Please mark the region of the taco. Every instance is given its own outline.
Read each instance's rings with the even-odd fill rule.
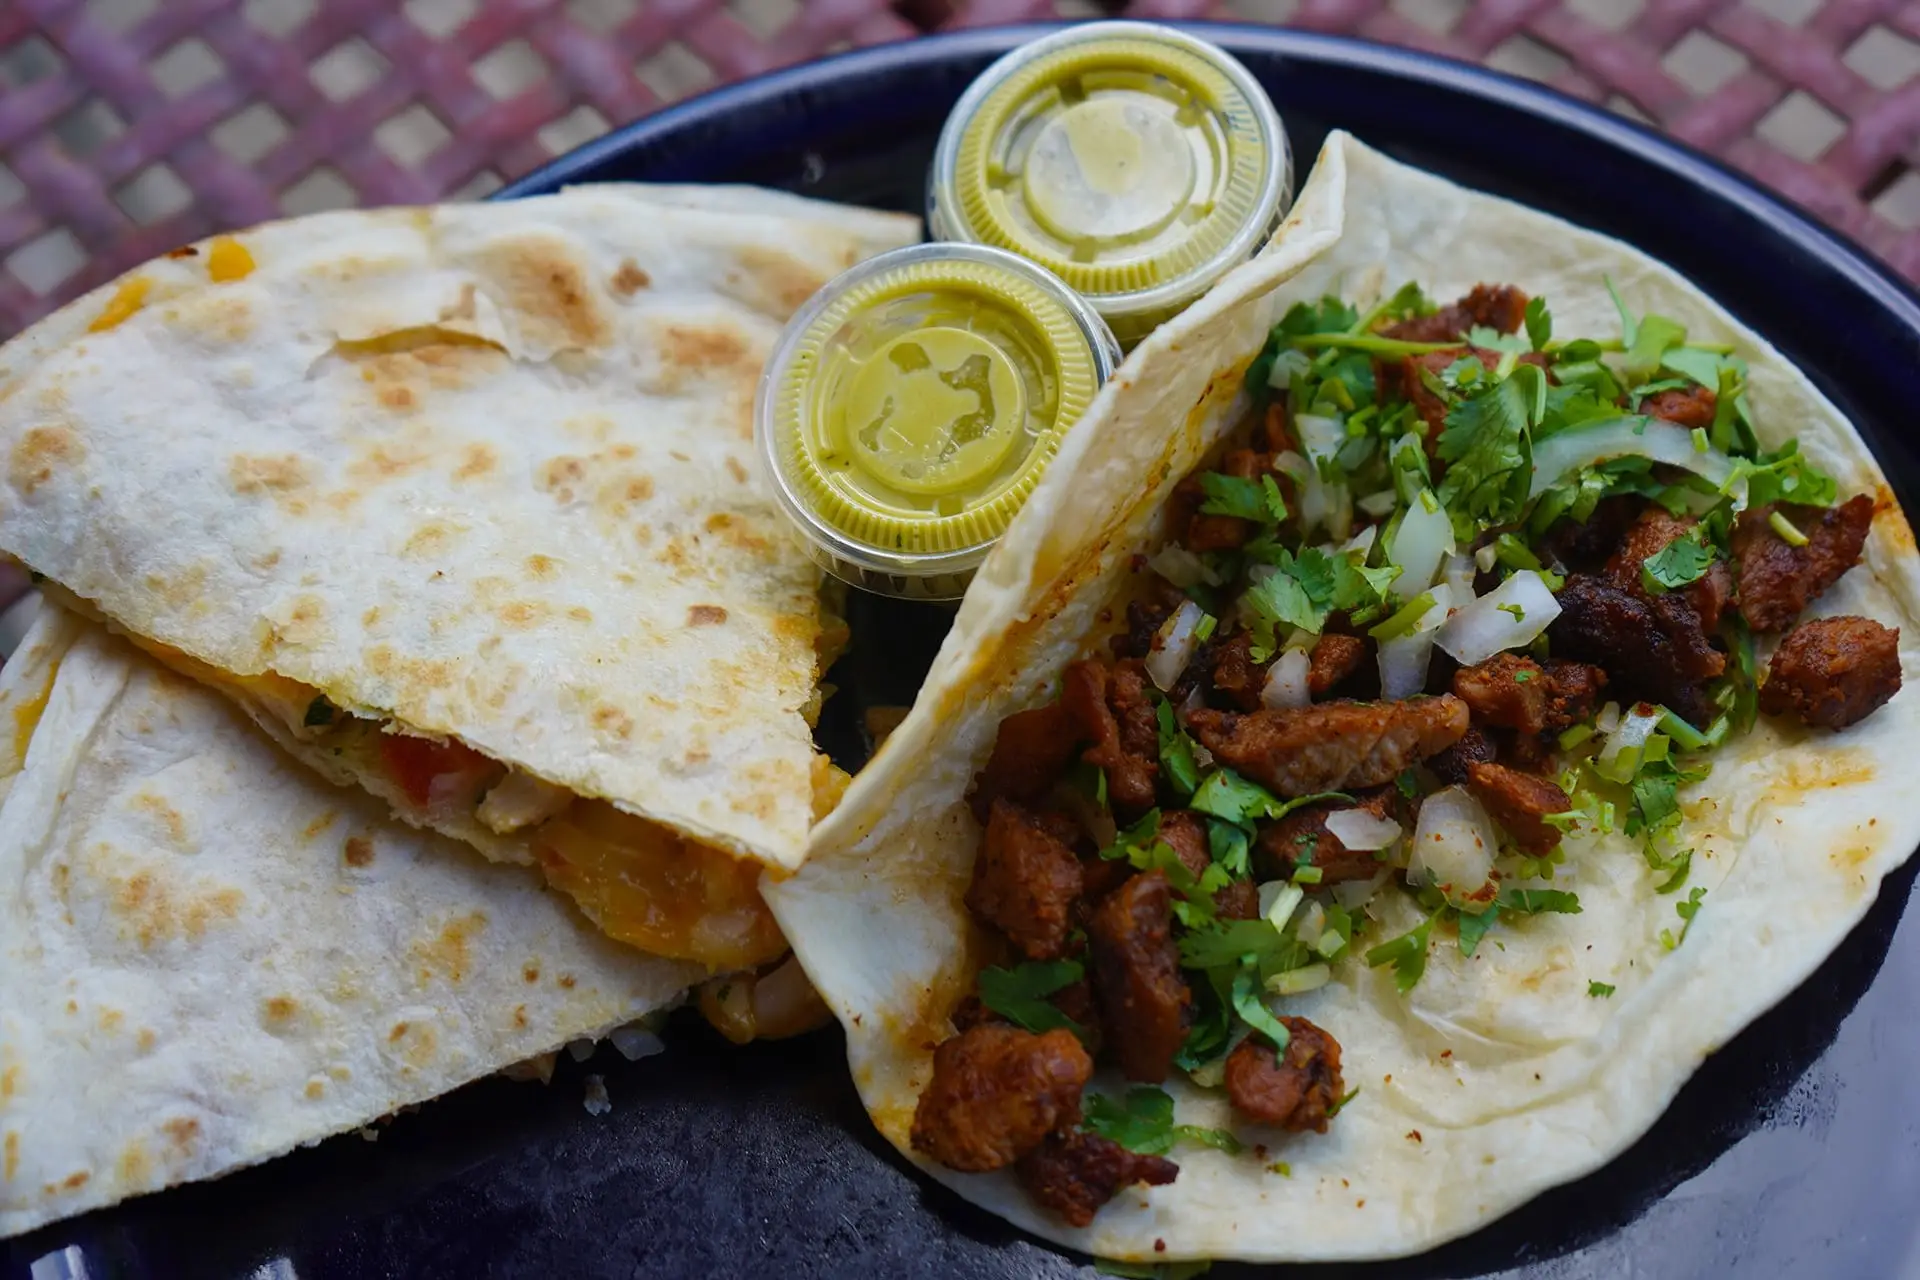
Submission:
[[[1695,1067],[1821,963],[1920,839],[1920,815],[1899,763],[1920,731],[1920,704],[1899,689],[1915,651],[1920,556],[1861,436],[1783,357],[1670,269],[1626,245],[1397,163],[1336,132],[1283,228],[1263,252],[1139,348],[1082,421],[970,592],[913,710],[817,832],[806,868],[766,893],[813,981],[846,1027],[856,1083],[881,1133],[941,1182],[1036,1234],[1108,1258],[1360,1259],[1405,1255],[1461,1234],[1610,1159],[1650,1127]]]
[[[915,220],[752,190],[603,186],[516,202],[321,214],[184,247],[83,298],[0,350],[0,542],[70,607],[113,625],[163,661],[231,696],[280,745],[333,781],[364,786],[408,822],[463,840],[495,860],[537,865],[610,935],[653,953],[733,969],[770,959],[785,948],[754,887],[762,867],[791,870],[803,855],[817,787],[832,780],[810,737],[822,659],[838,625],[821,618],[818,569],[747,474],[758,370],[787,316],[828,278],[870,254],[917,238]]]
[[[529,869],[486,864],[450,840],[397,823],[373,797],[328,785],[269,746],[233,705],[87,621],[48,607],[0,677],[0,885],[0,1238],[170,1185],[217,1176],[376,1120],[480,1077],[667,1009],[705,972],[696,964],[650,958],[602,937]],[[638,1053],[650,1038],[637,1027],[614,1037]]]

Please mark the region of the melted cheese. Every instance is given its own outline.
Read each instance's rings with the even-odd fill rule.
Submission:
[[[572,897],[586,916],[612,938],[656,955],[697,961],[717,970],[755,966],[780,956],[788,947],[757,888],[762,867],[598,800],[575,797],[561,812],[518,836],[529,841],[549,884]],[[137,643],[180,674],[215,687],[281,725],[303,742],[330,732],[305,725],[307,710],[322,691],[276,674],[238,675],[216,668],[159,642],[136,638]],[[385,769],[377,751],[351,750],[342,759],[358,777]],[[422,811],[403,815],[419,823],[447,830]],[[350,723],[371,731],[375,722],[359,719]],[[360,746],[375,741],[373,732],[364,732]]]

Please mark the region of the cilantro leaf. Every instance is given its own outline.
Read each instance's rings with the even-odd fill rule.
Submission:
[[[1177,722],[1170,701],[1156,697],[1159,757],[1165,779],[1183,798],[1190,795],[1199,784],[1199,770],[1195,755],[1195,743]]]
[[[1253,634],[1254,660],[1261,661],[1272,654],[1278,643],[1274,628],[1282,623],[1317,633],[1325,623],[1326,610],[1315,606],[1305,587],[1292,574],[1277,570],[1258,579],[1241,598],[1241,603],[1253,615],[1249,627]]]
[[[1299,949],[1298,943],[1285,937],[1265,919],[1216,921],[1204,928],[1190,930],[1178,940],[1183,968],[1213,970],[1237,965],[1245,958],[1286,958],[1290,948]]]
[[[1423,975],[1426,966],[1429,940],[1434,922],[1439,917],[1437,911],[1411,930],[1367,951],[1364,958],[1369,967],[1393,966],[1397,990],[1404,995],[1414,987]]]
[[[1268,516],[1275,525],[1285,521],[1289,515],[1288,506],[1275,478],[1271,474],[1261,475],[1260,482]]]
[[[1498,919],[1499,909],[1497,904],[1489,904],[1483,912],[1476,914],[1461,912],[1458,917],[1459,949],[1463,956],[1472,957],[1479,943]]]
[[[1268,508],[1265,493],[1259,481],[1216,472],[1203,472],[1197,477],[1205,499],[1198,510],[1205,514],[1234,517],[1256,522],[1274,523],[1274,518]]]
[[[1524,328],[1533,351],[1544,351],[1551,340],[1552,328],[1552,317],[1543,297],[1529,298],[1524,314]]]
[[[1335,792],[1320,793],[1288,800],[1281,799],[1257,784],[1243,778],[1229,769],[1220,768],[1206,778],[1194,795],[1190,807],[1198,811],[1232,823],[1248,823],[1257,818],[1278,819],[1304,805],[1330,800],[1350,800],[1346,794]]]
[[[1736,465],[1735,478],[1745,477],[1747,481],[1747,504],[1750,509],[1781,501],[1816,506],[1831,506],[1837,497],[1837,483],[1798,453],[1798,441],[1790,440],[1778,450],[1761,454],[1750,463]]]
[[[1051,962],[1025,962],[1011,969],[992,967],[982,969],[977,977],[982,1004],[1028,1031],[1037,1033],[1064,1028],[1085,1039],[1086,1030],[1044,999],[1083,978],[1084,968],[1078,961],[1062,960]]]
[[[1449,465],[1436,495],[1453,518],[1457,536],[1470,537],[1478,524],[1506,523],[1518,518],[1524,505],[1530,478],[1530,445],[1526,429],[1544,413],[1545,380],[1541,369],[1524,364],[1503,380],[1463,400],[1449,409],[1438,443],[1438,456]]]
[[[1542,889],[1514,889],[1502,891],[1495,902],[1505,911],[1521,914],[1555,913],[1564,914],[1579,914],[1582,910],[1576,893],[1566,891]]]
[[[1342,334],[1350,332],[1360,319],[1357,311],[1338,297],[1327,295],[1315,303],[1297,303],[1288,310],[1275,331],[1291,338],[1317,334]]]
[[[1148,1086],[1131,1088],[1120,1102],[1099,1094],[1088,1094],[1083,1128],[1140,1155],[1166,1155],[1180,1140],[1191,1141],[1233,1154],[1241,1152],[1241,1144],[1229,1131],[1174,1123],[1174,1101],[1164,1090]]]
[[[1642,584],[1651,595],[1686,586],[1702,578],[1716,558],[1715,549],[1703,545],[1697,526],[1686,535],[1676,538],[1659,551],[1644,560],[1641,568]]]
[[[1723,357],[1719,354],[1702,348],[1680,345],[1663,353],[1661,367],[1711,390],[1718,390]]]
[[[1616,991],[1616,986],[1596,981],[1590,981],[1588,987],[1588,993],[1590,997],[1597,998],[1611,997]]]
[[[1616,287],[1609,276],[1602,277],[1621,321],[1623,344],[1630,347],[1636,340],[1638,321],[1628,310]]]
[[[1270,1010],[1263,999],[1261,975],[1256,965],[1249,963],[1241,966],[1233,981],[1231,999],[1235,1011],[1247,1025],[1270,1041],[1278,1058],[1285,1050],[1290,1040],[1290,1031]]]
[[[1150,810],[1131,825],[1117,833],[1114,844],[1101,851],[1101,857],[1106,860],[1133,859],[1136,852],[1151,845],[1157,837],[1162,812],[1157,807]]]
[[[1231,876],[1240,877],[1249,874],[1249,854],[1252,835],[1250,826],[1209,817],[1208,822],[1210,855],[1215,865],[1225,868]]]

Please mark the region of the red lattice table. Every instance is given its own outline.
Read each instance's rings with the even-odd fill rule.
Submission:
[[[1920,280],[1920,0],[1152,0],[1094,5],[1086,0],[260,0],[0,0],[0,338],[142,259],[216,229],[330,207],[476,196],[613,126],[717,84],[855,45],[911,38],[928,30],[1055,17],[1225,18],[1287,24],[1415,46],[1525,74],[1659,125],[1755,174]]]

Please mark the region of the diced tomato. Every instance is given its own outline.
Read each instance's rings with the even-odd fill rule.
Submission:
[[[456,741],[441,743],[419,737],[389,733],[381,735],[381,747],[386,765],[410,800],[423,807],[429,802],[435,778],[452,774],[481,774],[493,764],[484,755]]]

